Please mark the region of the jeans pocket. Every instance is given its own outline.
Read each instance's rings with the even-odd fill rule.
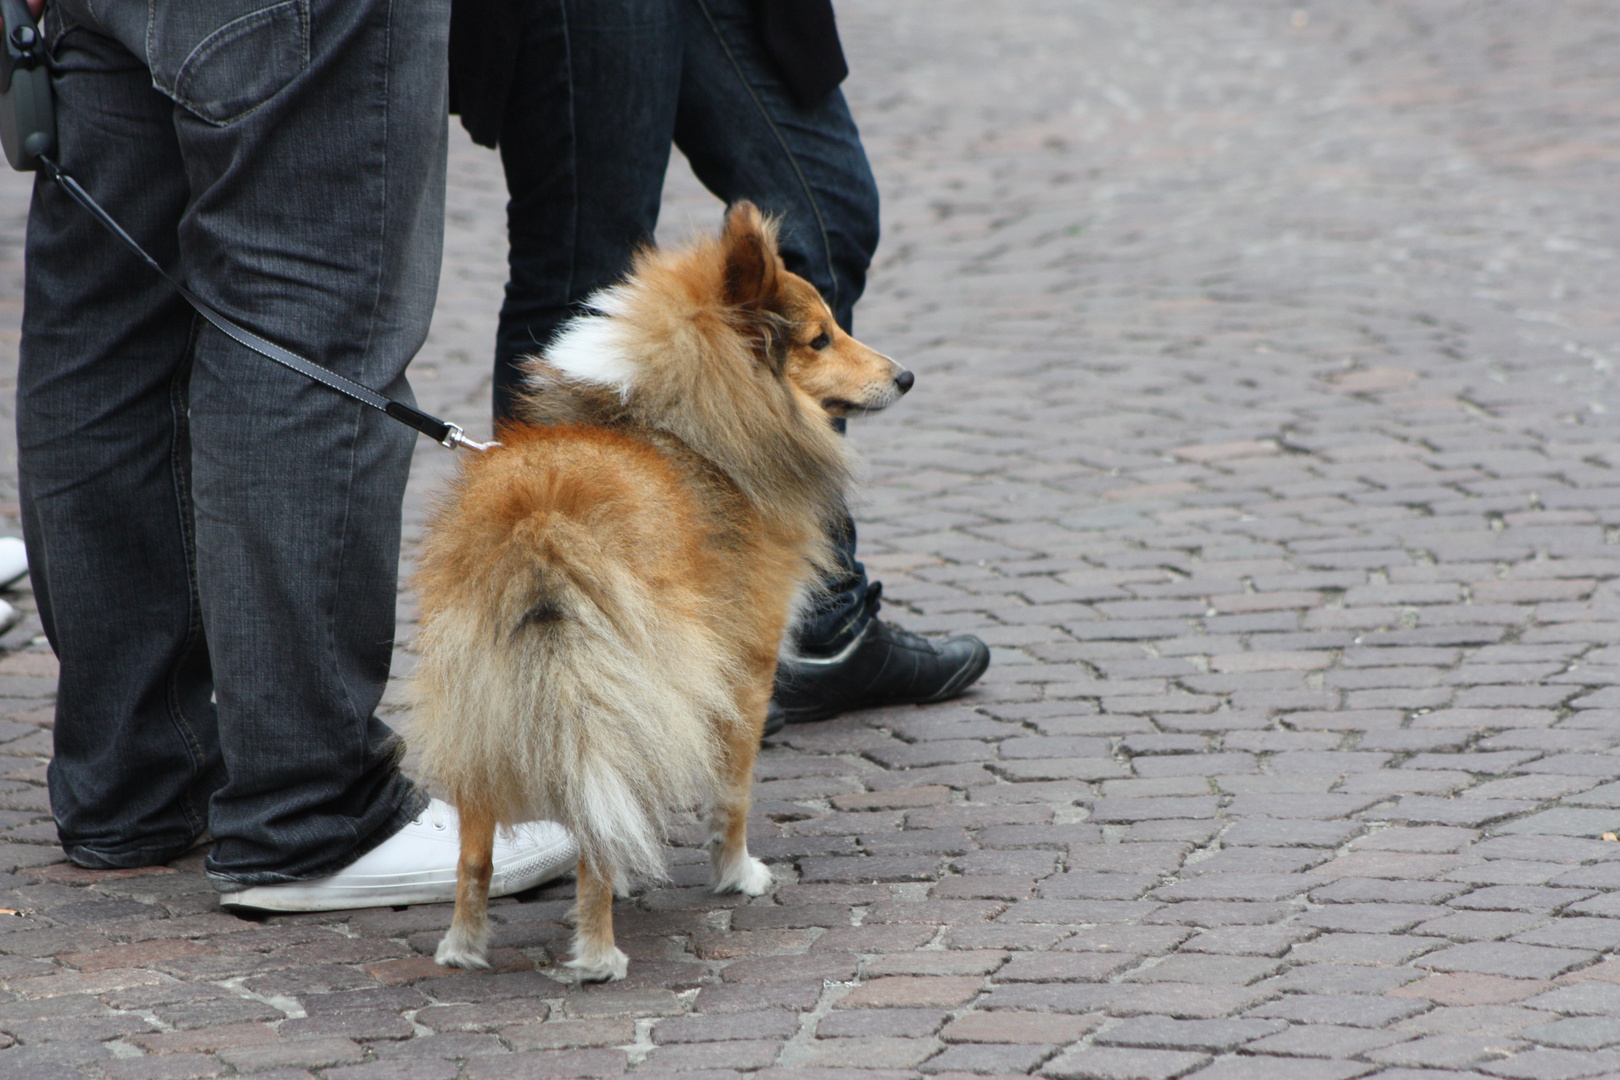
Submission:
[[[159,57],[165,50],[154,41],[150,48],[154,84],[183,107],[210,124],[227,125],[260,107],[308,67],[310,48],[309,0],[283,0],[232,19],[200,39],[166,78]]]

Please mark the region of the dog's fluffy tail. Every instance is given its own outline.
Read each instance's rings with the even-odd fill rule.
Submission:
[[[505,823],[540,817],[564,823],[604,870],[653,879],[663,878],[662,840],[668,808],[696,804],[712,791],[720,752],[715,731],[737,721],[724,657],[693,608],[702,598],[661,587],[656,596],[586,528],[562,514],[541,512],[517,524],[483,580],[464,580],[451,597],[432,597],[419,639],[421,662],[414,677],[415,726],[411,736],[428,772],[458,802],[477,798]]]

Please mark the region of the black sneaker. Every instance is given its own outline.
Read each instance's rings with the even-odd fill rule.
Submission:
[[[959,635],[931,641],[874,617],[859,634],[837,653],[828,657],[803,656],[779,665],[766,729],[769,734],[778,710],[785,724],[824,720],[851,710],[892,705],[938,702],[957,696],[983,674],[989,663],[989,648],[974,635]],[[869,602],[875,611],[879,592],[874,587]]]

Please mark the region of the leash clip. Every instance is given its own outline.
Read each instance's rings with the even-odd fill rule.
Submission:
[[[445,436],[440,440],[440,444],[450,449],[463,448],[483,452],[501,445],[498,441],[481,442],[468,438],[461,427],[453,423],[447,423]]]

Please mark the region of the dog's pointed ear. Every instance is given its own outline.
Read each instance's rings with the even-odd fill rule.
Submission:
[[[752,203],[742,200],[729,207],[721,239],[725,260],[724,284],[726,301],[730,306],[746,309],[758,308],[777,293],[779,275],[783,268],[777,249],[774,230]]]

